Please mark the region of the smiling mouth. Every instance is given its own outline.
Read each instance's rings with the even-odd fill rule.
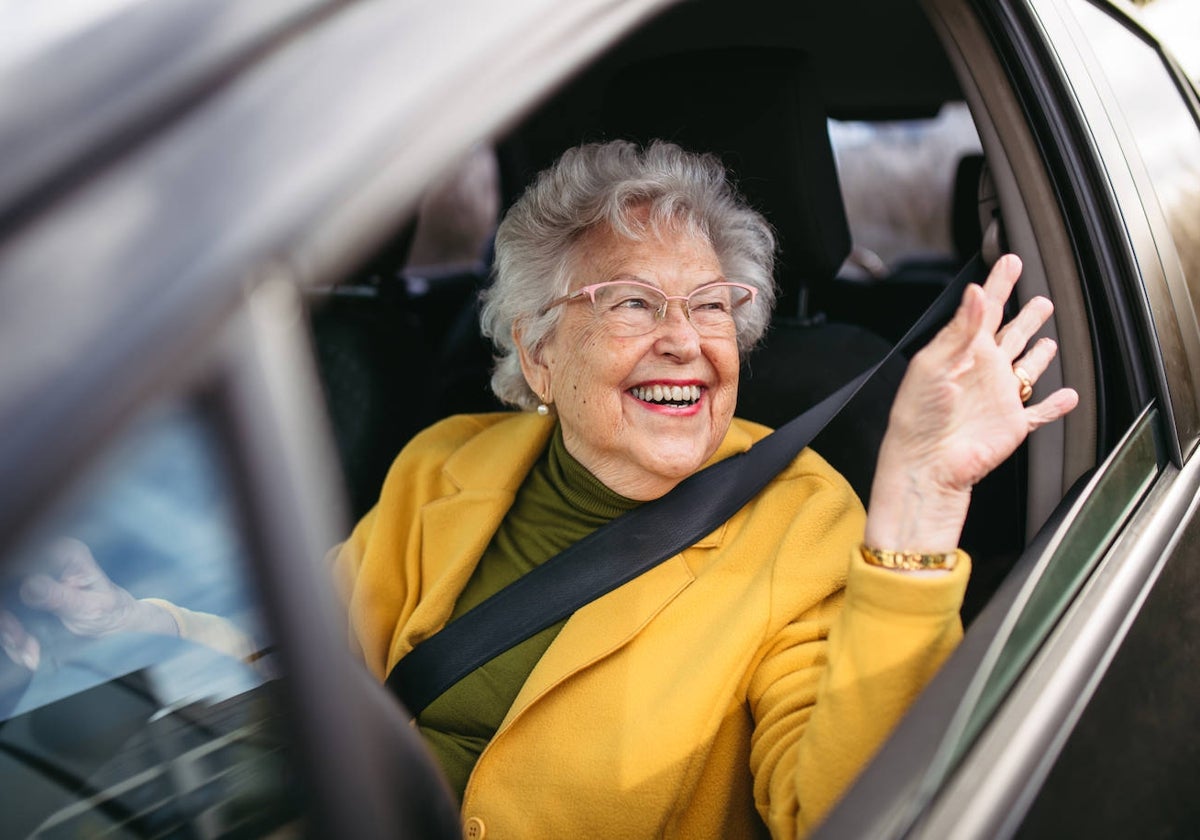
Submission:
[[[652,404],[674,406],[692,406],[700,400],[702,389],[696,385],[673,386],[653,385],[631,387],[629,393],[637,399]]]

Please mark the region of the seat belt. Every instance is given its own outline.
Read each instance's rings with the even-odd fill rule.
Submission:
[[[885,357],[868,370],[746,450],[691,475],[660,498],[645,503],[617,517],[500,590],[423,641],[397,662],[385,681],[414,717],[455,683],[496,656],[574,613],[577,609],[634,578],[710,534],[748,502],[796,458],[802,449],[842,410],[875,373],[913,341],[950,319],[968,282],[981,283],[987,272],[982,257],[975,255]]]

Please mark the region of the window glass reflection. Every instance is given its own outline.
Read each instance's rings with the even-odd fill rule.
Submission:
[[[1082,0],[1075,0],[1074,9],[1095,54],[1101,58],[1106,77],[1125,117],[1170,229],[1195,306],[1200,312],[1200,129],[1192,112],[1157,50],[1100,9]]]
[[[0,775],[0,836],[197,836],[259,836],[295,820],[294,787],[279,731],[275,678],[270,649],[249,578],[249,551],[237,524],[225,455],[207,415],[188,404],[160,407],[138,422],[80,481],[42,527],[0,566]]]

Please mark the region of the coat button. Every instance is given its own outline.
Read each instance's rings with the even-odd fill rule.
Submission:
[[[464,823],[464,837],[467,840],[484,840],[486,833],[486,827],[482,819],[478,817],[471,817]]]

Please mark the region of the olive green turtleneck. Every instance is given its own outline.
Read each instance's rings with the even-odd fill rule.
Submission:
[[[513,503],[456,603],[452,618],[458,616],[610,520],[639,504],[608,489],[566,451],[560,428],[556,430],[547,449],[523,482]],[[564,625],[564,619],[481,666],[429,705],[417,718],[419,730],[434,753],[460,800],[475,764],[496,731],[533,668]]]

